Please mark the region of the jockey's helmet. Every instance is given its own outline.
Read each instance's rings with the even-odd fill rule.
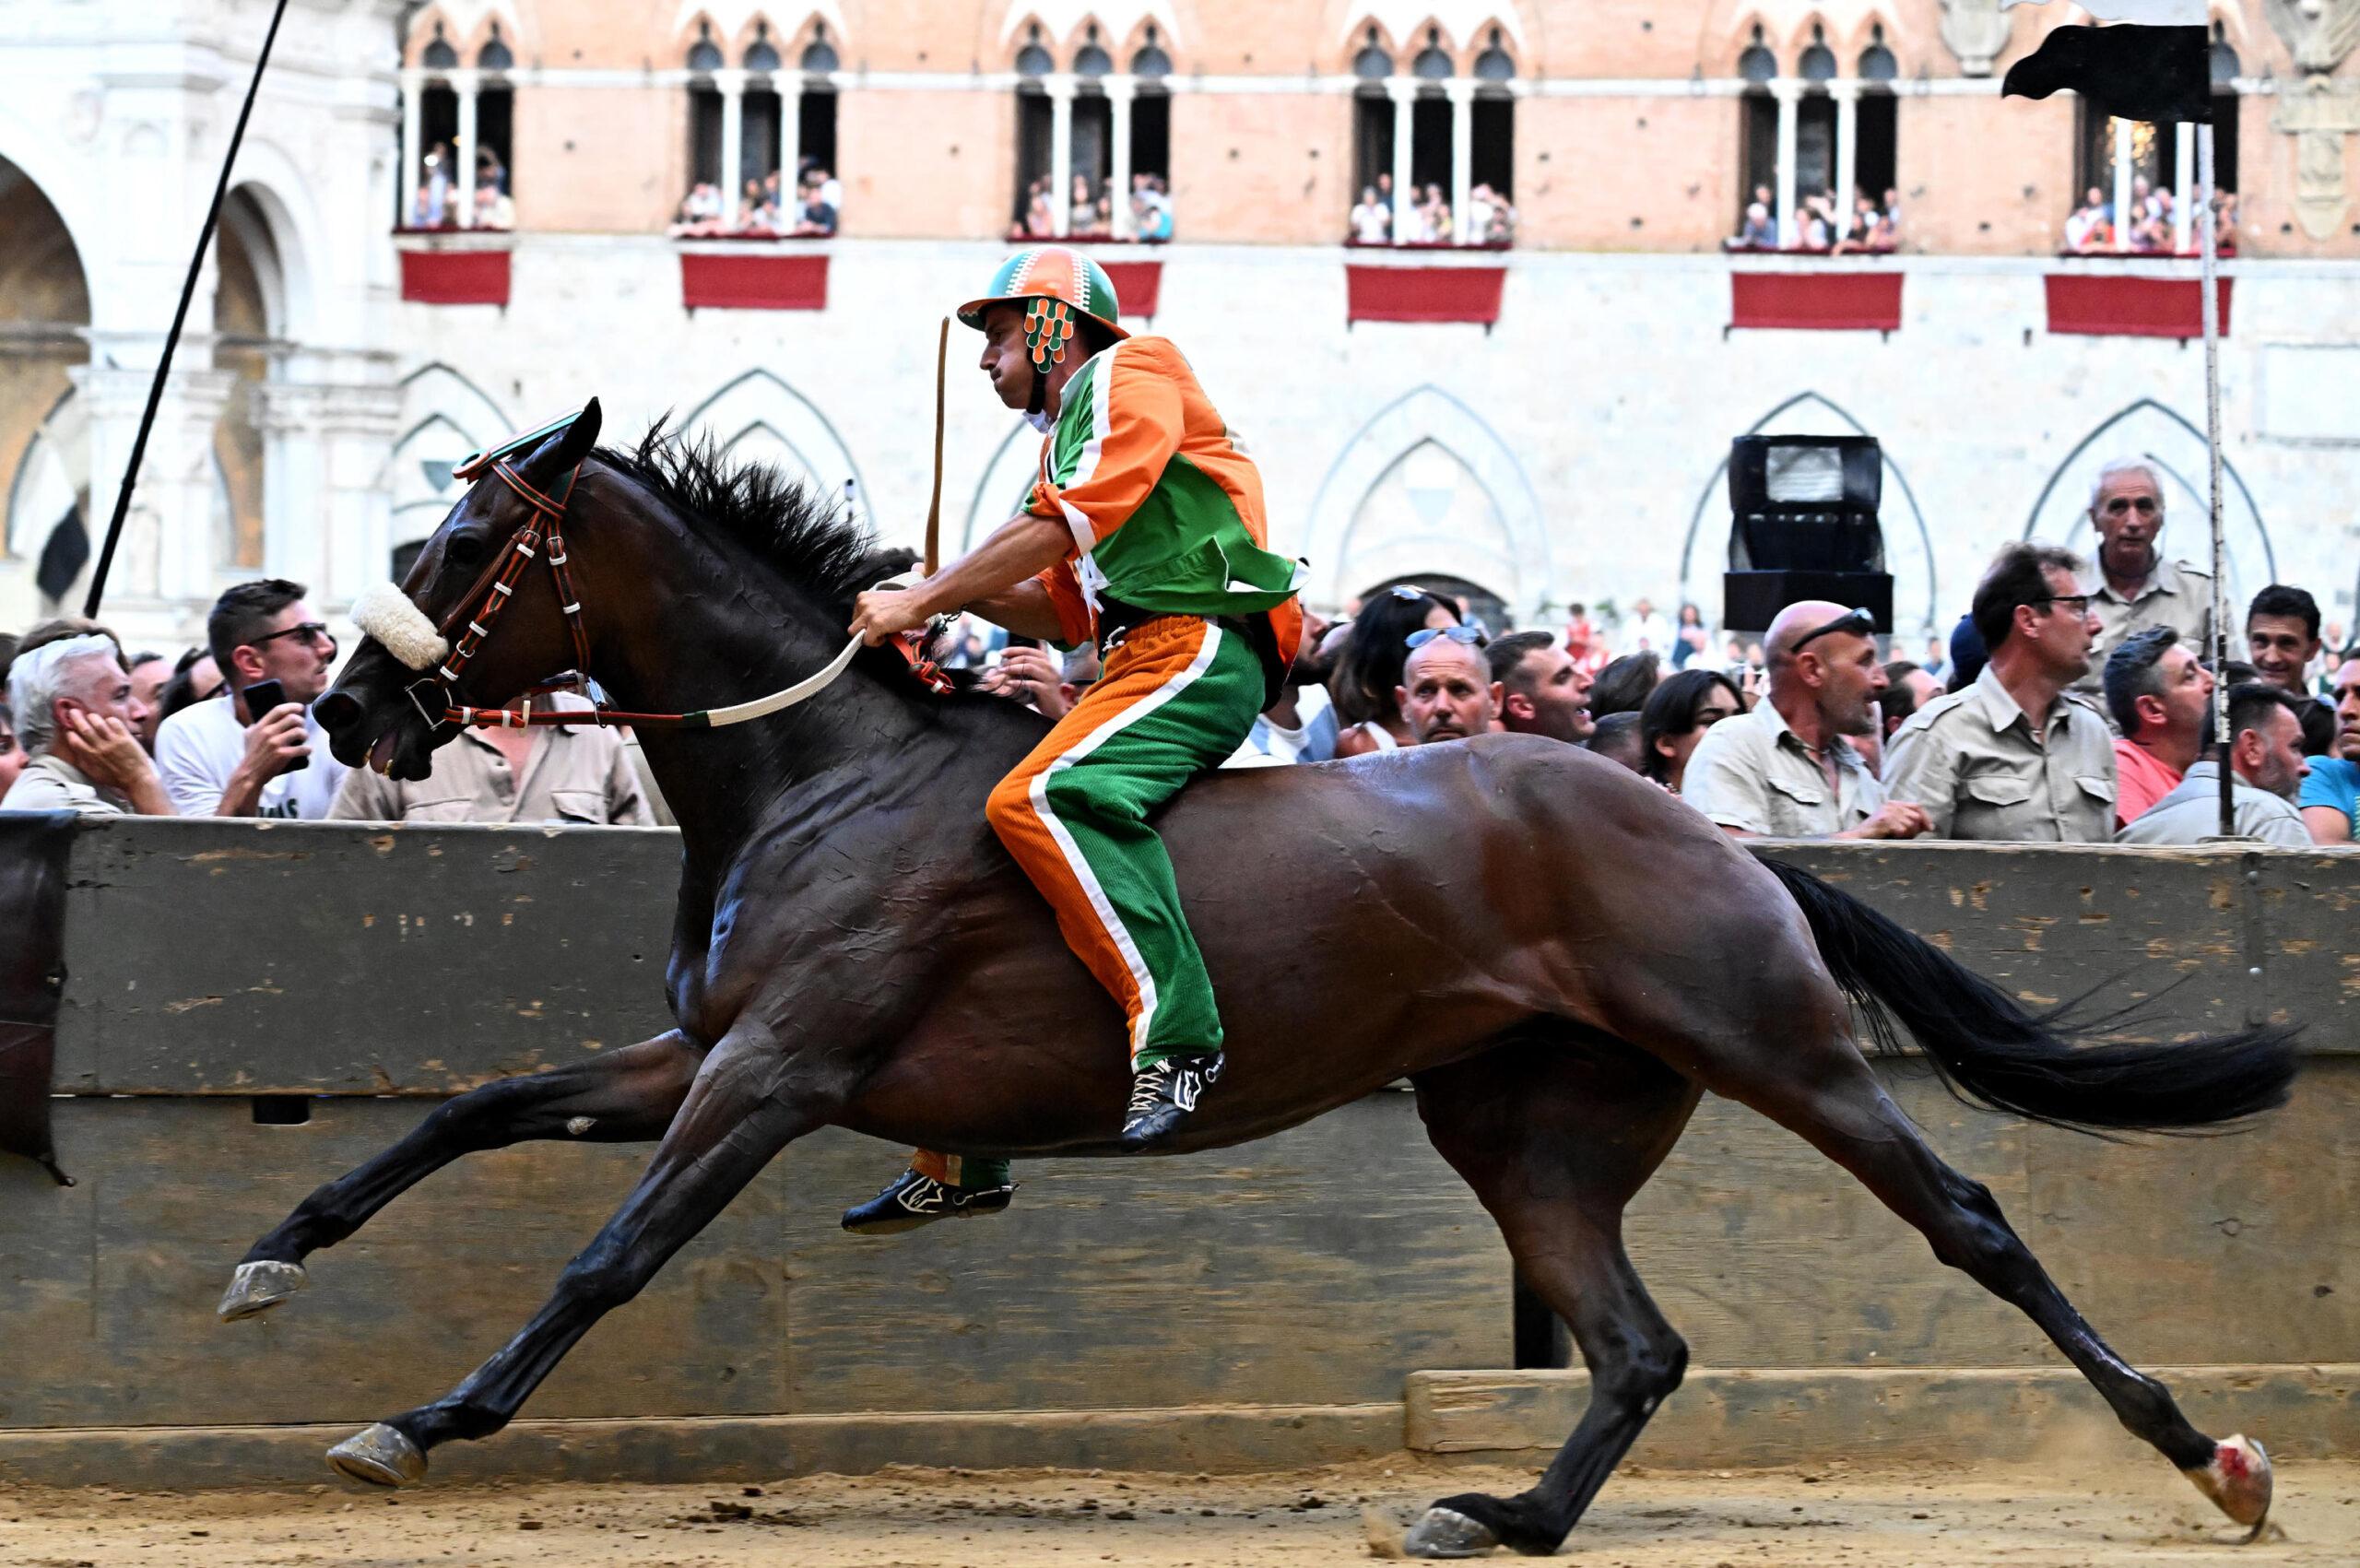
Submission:
[[[985,295],[960,306],[956,314],[963,324],[981,330],[986,309],[1002,302],[1025,302],[1024,339],[1037,374],[1031,405],[1037,412],[1045,389],[1045,378],[1054,365],[1062,363],[1076,329],[1075,315],[1087,316],[1118,341],[1130,336],[1119,325],[1119,305],[1112,280],[1098,262],[1067,246],[1045,245],[1027,248],[1006,259],[995,272]]]

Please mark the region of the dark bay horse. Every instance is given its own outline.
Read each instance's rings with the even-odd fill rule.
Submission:
[[[2028,1314],[2117,1412],[2236,1521],[2259,1525],[2272,1485],[2259,1447],[2195,1430],[2161,1384],[2118,1359],[2059,1291],[1977,1183],[1948,1168],[1882,1089],[1853,1034],[1851,1003],[1880,1028],[1898,1020],[1962,1094],[2009,1112],[2084,1128],[2171,1128],[2230,1122],[2283,1102],[2295,1066],[2288,1030],[2264,1029],[2164,1045],[2081,1043],[1862,904],[1799,872],[1761,863],[1660,789],[1584,750],[1535,737],[1496,737],[1336,764],[1213,776],[1191,787],[1161,820],[1227,1020],[1231,1067],[1178,1146],[1199,1150],[1271,1135],[1409,1075],[1432,1140],[1493,1214],[1525,1278],[1571,1326],[1593,1378],[1589,1409],[1536,1487],[1517,1496],[1446,1498],[1410,1533],[1418,1555],[1555,1550],[1685,1368],[1687,1350],[1637,1279],[1621,1242],[1621,1217],[1708,1090],[1775,1118],[1853,1173],[1951,1264]],[[682,874],[667,990],[676,1029],[579,1065],[489,1085],[447,1102],[388,1152],[322,1187],[252,1249],[222,1304],[225,1317],[260,1312],[302,1285],[301,1259],[346,1237],[401,1192],[460,1154],[540,1138],[660,1141],[643,1179],[519,1334],[446,1396],[374,1425],[333,1452],[346,1475],[390,1485],[420,1480],[435,1445],[498,1432],[594,1322],[631,1298],[791,1140],[825,1124],[965,1155],[1112,1154],[1128,1085],[1120,1019],[984,822],[985,793],[1044,734],[1044,720],[1002,699],[928,694],[891,652],[866,651],[818,698],[738,728],[643,730],[644,749],[683,831]],[[516,466],[529,488],[568,491],[564,525],[590,672],[621,709],[662,713],[742,701],[820,670],[844,648],[852,595],[883,573],[870,538],[764,468],[727,470],[653,433],[635,454],[596,448],[597,403]],[[419,779],[451,734],[411,700],[414,674],[372,637],[316,709],[339,759]],[[402,585],[428,619],[443,623],[534,514],[516,488],[485,477],[452,511]],[[466,704],[505,702],[578,658],[550,577],[531,572],[461,678]],[[1694,917],[1669,928],[1652,916],[1662,886],[1682,887]]]

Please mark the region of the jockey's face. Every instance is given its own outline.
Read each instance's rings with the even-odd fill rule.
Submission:
[[[984,315],[985,342],[979,366],[988,377],[998,398],[1009,408],[1021,411],[1027,407],[1035,371],[1024,337],[1025,304],[1012,301],[994,305]]]

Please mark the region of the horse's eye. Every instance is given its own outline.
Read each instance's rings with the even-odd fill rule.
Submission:
[[[478,566],[484,558],[486,547],[484,540],[478,536],[463,533],[452,536],[445,543],[444,559],[452,566],[465,569]]]

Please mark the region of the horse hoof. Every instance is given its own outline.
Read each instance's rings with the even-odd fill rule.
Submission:
[[[372,1485],[393,1488],[414,1484],[424,1478],[427,1468],[426,1455],[407,1434],[381,1421],[330,1449],[327,1457],[331,1468],[343,1477]]]
[[[258,1315],[306,1287],[309,1276],[300,1264],[267,1260],[240,1264],[216,1311],[224,1323]]]
[[[2273,1492],[2273,1478],[2270,1460],[2261,1445],[2239,1434],[2219,1442],[2212,1461],[2204,1467],[2183,1471],[2189,1480],[2234,1522],[2249,1527],[2257,1539],[2266,1521]]]
[[[1462,1559],[1487,1555],[1501,1544],[1497,1537],[1484,1525],[1448,1507],[1432,1506],[1406,1536],[1402,1548],[1409,1557],[1426,1559]]]

